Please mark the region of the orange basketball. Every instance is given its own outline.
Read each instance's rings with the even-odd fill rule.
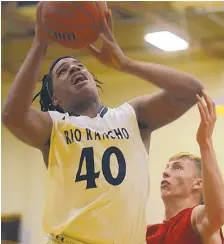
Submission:
[[[104,12],[107,8],[106,2],[102,1],[58,1],[60,2],[52,1],[43,1],[38,8],[37,13],[37,18],[41,31],[49,37],[54,41],[66,47],[71,48],[84,48],[98,39],[102,25],[102,21],[104,14]]]

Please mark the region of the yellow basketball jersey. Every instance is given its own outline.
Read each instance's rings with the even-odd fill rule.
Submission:
[[[45,232],[54,234],[56,235],[62,233],[80,241],[93,244],[140,244],[145,243],[146,227],[146,207],[149,190],[148,159],[148,155],[141,139],[135,112],[131,105],[126,103],[115,109],[109,109],[103,116],[99,114],[94,118],[83,116],[76,117],[56,112],[49,112],[53,121],[53,125],[50,143],[49,161],[48,170],[48,181],[43,222]]]

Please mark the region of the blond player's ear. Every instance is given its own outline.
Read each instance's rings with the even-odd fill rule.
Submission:
[[[193,189],[201,189],[202,187],[202,179],[198,178],[199,179],[196,179],[193,185]]]

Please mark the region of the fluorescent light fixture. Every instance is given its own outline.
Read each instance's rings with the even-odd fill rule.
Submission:
[[[145,41],[151,44],[164,51],[170,52],[175,51],[179,51],[188,49],[189,45],[187,42],[179,37],[168,31],[161,31],[159,32],[149,33],[144,36]]]

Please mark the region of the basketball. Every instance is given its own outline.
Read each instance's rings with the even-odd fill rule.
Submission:
[[[50,38],[54,42],[56,42],[68,48],[84,48],[96,41],[100,35],[100,31],[102,27],[102,20],[104,16],[104,12],[107,8],[106,2],[102,1],[58,1],[60,2],[52,1],[44,1],[39,3],[37,10],[37,20],[40,27],[42,33]]]

